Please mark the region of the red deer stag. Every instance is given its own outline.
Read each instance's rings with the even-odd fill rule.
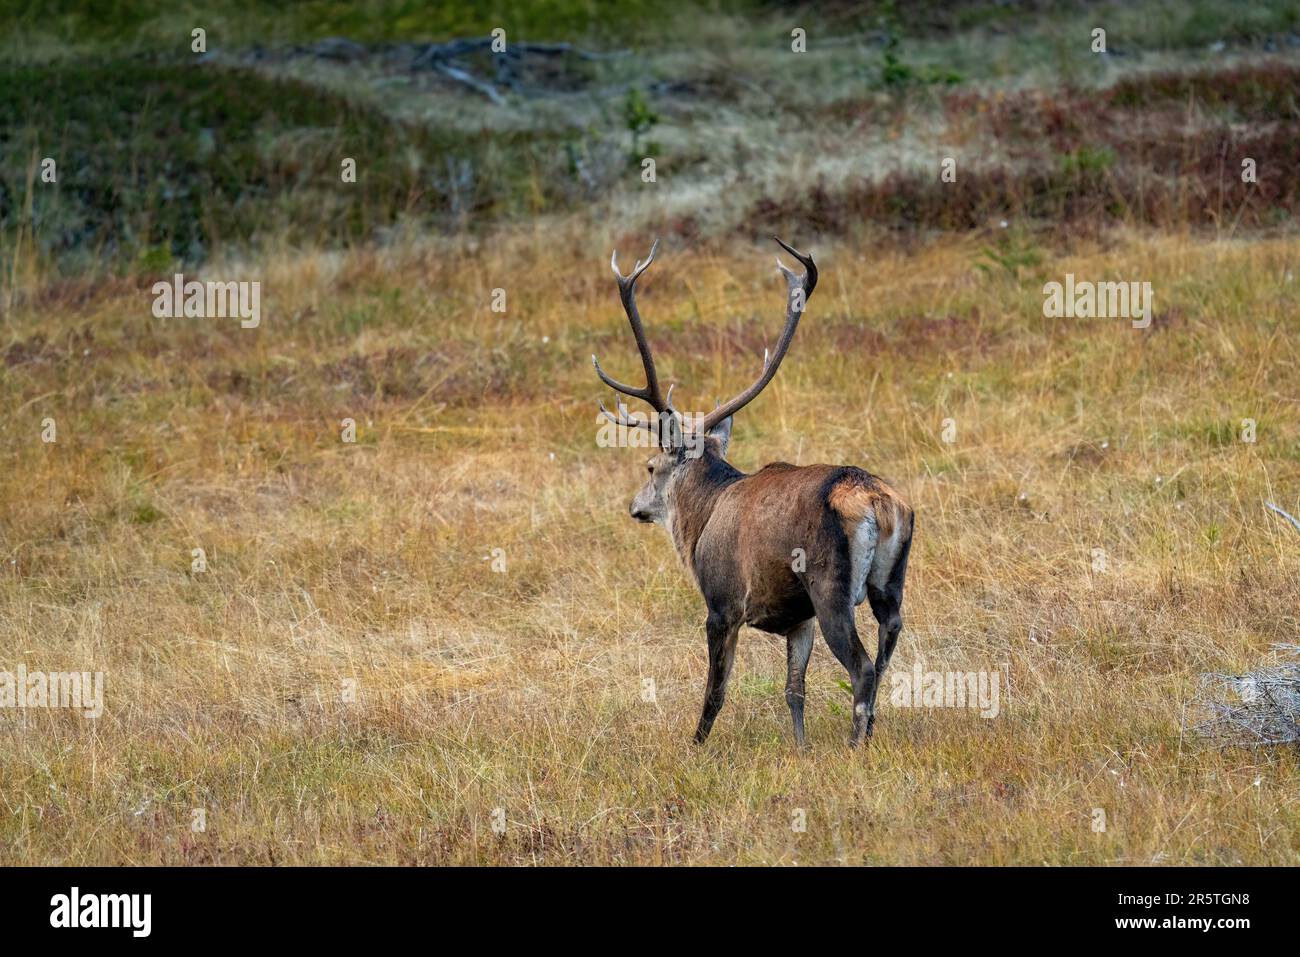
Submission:
[[[887,483],[854,466],[770,464],[754,474],[743,473],[725,461],[734,414],[754,400],[776,374],[819,277],[814,261],[777,238],[779,245],[805,267],[801,278],[776,260],[788,283],[787,315],[774,355],[765,358],[762,374],[747,390],[692,423],[671,406],[672,388],[664,397],[635,300],[635,283],[654,260],[655,249],[625,277],[619,271],[615,254],[610,261],[645,371],[646,385],[638,389],[610,378],[592,356],[599,379],[617,392],[647,402],[657,415],[648,419],[629,416],[622,402],[616,403],[617,417],[600,405],[602,413],[621,428],[647,428],[660,450],[647,461],[649,479],[630,505],[633,519],[664,525],[705,600],[709,666],[703,709],[694,737],[704,742],[722,705],[741,624],[786,637],[788,670],[786,693],[797,746],[804,747],[805,672],[814,643],[814,617],[831,651],[850,674],[853,699],[852,746],[873,734],[877,688],[895,648],[902,625],[901,604],[914,520],[912,510]],[[874,665],[858,637],[853,609],[867,599],[878,622],[877,656]]]

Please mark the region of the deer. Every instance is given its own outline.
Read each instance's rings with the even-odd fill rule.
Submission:
[[[654,416],[631,415],[617,396],[614,415],[600,401],[600,414],[621,429],[648,429],[654,453],[645,464],[649,477],[629,505],[633,520],[663,526],[705,602],[708,667],[703,707],[693,740],[703,745],[723,704],[742,624],[787,639],[786,695],[797,749],[805,749],[805,677],[815,640],[814,621],[832,653],[849,674],[853,705],[850,747],[873,736],[877,691],[901,634],[903,593],[915,514],[899,493],[879,478],[856,466],[771,464],[749,475],[726,461],[735,414],[752,402],[773,379],[787,352],[819,277],[814,258],[773,237],[804,269],[800,277],[776,257],[788,291],[785,324],[773,354],[765,352],[762,374],[745,390],[701,417],[684,415],[672,406],[672,385],[664,396],[635,299],[636,282],[653,262],[658,245],[625,276],[619,270],[616,249],[610,261],[646,376],[644,388],[613,380],[591,356],[598,378],[617,393],[647,403]],[[867,600],[879,627],[875,662],[859,640],[854,610]]]

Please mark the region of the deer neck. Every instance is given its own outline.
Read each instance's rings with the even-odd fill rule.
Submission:
[[[666,526],[682,561],[694,573],[694,556],[696,545],[713,512],[722,491],[745,475],[718,456],[707,451],[687,466],[673,484],[667,497]]]

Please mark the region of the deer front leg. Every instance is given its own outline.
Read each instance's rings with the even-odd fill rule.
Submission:
[[[804,705],[805,699],[805,675],[812,651],[815,637],[814,620],[809,619],[787,634],[787,654],[788,672],[786,688],[786,698],[791,714],[796,745],[801,749],[805,747]]]
[[[707,738],[718,713],[725,699],[726,686],[733,663],[740,621],[731,622],[721,615],[710,612],[706,624],[709,658],[709,668],[702,713],[694,737],[695,743],[703,743]]]

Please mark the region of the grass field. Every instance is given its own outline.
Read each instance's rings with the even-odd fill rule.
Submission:
[[[0,669],[103,671],[106,709],[98,720],[54,709],[0,709],[0,863],[1300,864],[1300,762],[1294,750],[1217,748],[1193,733],[1201,673],[1251,669],[1300,627],[1300,534],[1263,504],[1300,514],[1300,397],[1296,49],[1271,39],[1297,22],[1285,3],[1213,33],[1195,15],[1135,38],[1095,76],[1085,55],[1052,58],[1046,13],[988,26],[973,5],[938,25],[891,19],[909,76],[882,80],[881,47],[838,49],[791,76],[786,29],[764,47],[750,26],[719,47],[723,27],[585,70],[581,89],[492,106],[450,83],[398,86],[377,67],[296,60],[232,64],[212,82],[141,78],[215,118],[151,130],[145,118],[115,143],[137,166],[94,157],[96,110],[63,118],[58,140],[117,187],[82,183],[69,163],[53,196],[30,177],[47,144],[37,109],[5,134],[0,213]],[[661,369],[683,407],[702,410],[749,384],[780,329],[783,285],[772,264],[771,230],[816,255],[823,277],[775,384],[738,416],[730,461],[749,471],[773,461],[855,463],[894,482],[918,513],[901,640],[892,668],[998,672],[1009,677],[996,718],[965,708],[906,708],[883,701],[870,747],[850,752],[846,676],[820,640],[809,672],[808,753],[794,750],[784,698],[785,640],[745,629],[727,703],[707,744],[689,744],[705,681],[704,607],[663,533],[628,518],[645,453],[598,447],[593,351],[615,377],[636,378],[637,359],[607,263],[614,246],[623,266],[665,237],[639,297]],[[263,320],[153,318],[151,283],[180,270],[195,277],[262,281]],[[1066,275],[1151,282],[1154,320],[1044,318],[1042,285]],[[661,181],[641,183],[618,115],[632,86],[649,92]],[[56,28],[16,70],[31,82],[89,83]],[[384,138],[359,210],[320,181],[370,137]],[[170,158],[211,187],[189,198],[150,193]],[[233,166],[206,149],[160,147],[156,136],[190,137],[189,123],[232,145]],[[267,83],[264,112],[229,115],[244,80]],[[443,175],[443,145],[475,171],[464,196]],[[1243,189],[1237,156],[1244,143],[1259,162],[1260,190]],[[959,183],[938,184],[938,159],[959,155]],[[162,12],[133,26],[144,44],[171,20]],[[124,51],[92,35],[108,63]]]

